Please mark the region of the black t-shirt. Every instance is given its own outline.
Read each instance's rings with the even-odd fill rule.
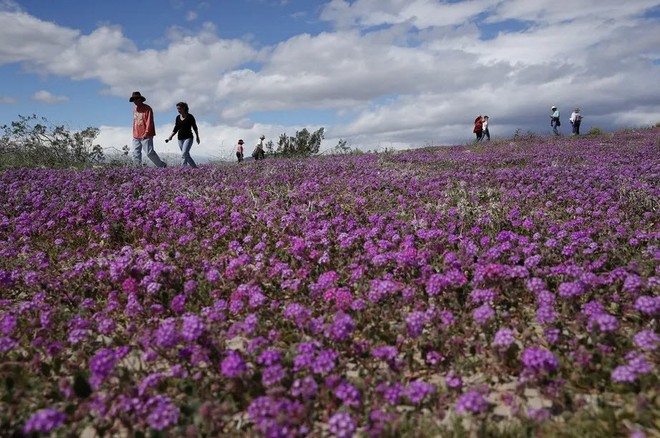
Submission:
[[[173,133],[178,133],[177,139],[182,140],[190,138],[193,138],[192,130],[194,129],[195,132],[198,136],[198,130],[194,116],[192,114],[188,114],[183,121],[180,116],[176,117]]]

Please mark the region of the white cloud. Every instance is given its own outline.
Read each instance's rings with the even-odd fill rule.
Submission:
[[[198,17],[198,13],[194,11],[188,11],[186,14],[186,21],[193,21],[197,19]]]
[[[68,96],[56,95],[46,90],[39,90],[32,95],[32,100],[48,104],[54,104],[64,102],[69,100]]]
[[[8,96],[0,96],[0,104],[13,104],[17,103],[17,101],[14,97]]]
[[[289,126],[256,125],[252,114],[273,111],[335,111],[343,122],[326,126],[329,142],[342,138],[369,149],[380,145],[403,146],[460,142],[472,139],[471,124],[477,114],[489,113],[493,135],[509,135],[518,128],[541,132],[548,130],[548,107],[555,103],[565,112],[580,105],[587,122],[606,129],[632,124],[650,124],[660,120],[660,89],[654,87],[660,67],[652,61],[660,57],[657,41],[658,19],[643,16],[657,1],[602,0],[595,6],[585,2],[558,0],[552,3],[527,0],[471,0],[450,3],[431,0],[332,0],[319,13],[334,28],[315,35],[301,34],[267,47],[241,39],[222,39],[213,24],[206,23],[196,30],[175,26],[165,30],[166,45],[158,49],[140,49],[117,26],[103,25],[87,35],[19,12],[0,12],[0,64],[20,63],[29,71],[79,80],[96,80],[102,84],[101,93],[126,99],[134,89],[142,92],[156,112],[171,111],[174,101],[189,101],[198,120],[207,119],[199,151],[222,151],[230,156],[235,140],[262,131],[274,137],[303,127],[304,119]],[[126,128],[103,127],[102,138],[109,142],[131,140]],[[507,19],[521,23],[524,30],[515,32],[503,24]],[[483,39],[484,26],[489,26],[489,39]]]

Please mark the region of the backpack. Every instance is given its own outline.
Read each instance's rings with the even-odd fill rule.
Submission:
[[[574,119],[574,123],[579,123],[581,122],[581,118],[582,118],[580,114],[578,113],[576,113]]]

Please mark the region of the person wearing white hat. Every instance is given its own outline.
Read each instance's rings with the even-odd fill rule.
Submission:
[[[561,127],[560,117],[560,113],[557,107],[556,106],[552,106],[551,108],[552,114],[550,117],[551,119],[550,123],[552,128],[555,135],[560,135],[559,129],[558,129],[560,125]]]
[[[264,159],[265,157],[265,153],[264,149],[263,142],[266,136],[262,134],[260,137],[260,141],[255,145],[255,148],[252,154],[253,158],[256,160]]]

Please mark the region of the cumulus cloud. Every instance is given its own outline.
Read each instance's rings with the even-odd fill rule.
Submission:
[[[46,90],[39,90],[32,95],[32,100],[48,104],[54,104],[64,102],[69,100],[68,96],[56,95]]]
[[[168,42],[163,48],[141,49],[117,26],[101,25],[89,34],[50,23],[16,10],[0,12],[0,64],[21,63],[26,70],[78,80],[95,80],[102,84],[101,93],[125,99],[133,90],[141,90],[156,112],[171,111],[173,100],[186,100],[194,108],[197,119],[206,119],[214,142],[207,150],[221,150],[220,138],[230,152],[236,139],[262,129],[275,136],[303,127],[305,119],[290,126],[254,124],[253,117],[257,113],[320,111],[335,113],[339,122],[326,124],[328,141],[346,138],[351,144],[372,149],[380,145],[399,147],[462,142],[471,139],[471,123],[477,114],[489,114],[493,135],[510,135],[517,129],[547,132],[549,106],[556,103],[565,113],[580,105],[585,117],[584,125],[609,129],[630,125],[644,125],[660,121],[660,89],[654,86],[658,73],[657,17],[647,14],[657,6],[657,0],[603,0],[596,5],[568,0],[547,3],[524,0],[470,0],[455,2],[428,0],[330,0],[319,10],[317,16],[331,27],[319,34],[299,34],[267,47],[253,40],[221,38],[212,22],[193,29],[173,26],[164,32]],[[102,135],[111,135],[112,127],[102,127]],[[150,75],[144,75],[144,66],[149,66]],[[515,31],[507,24],[516,23]]]

